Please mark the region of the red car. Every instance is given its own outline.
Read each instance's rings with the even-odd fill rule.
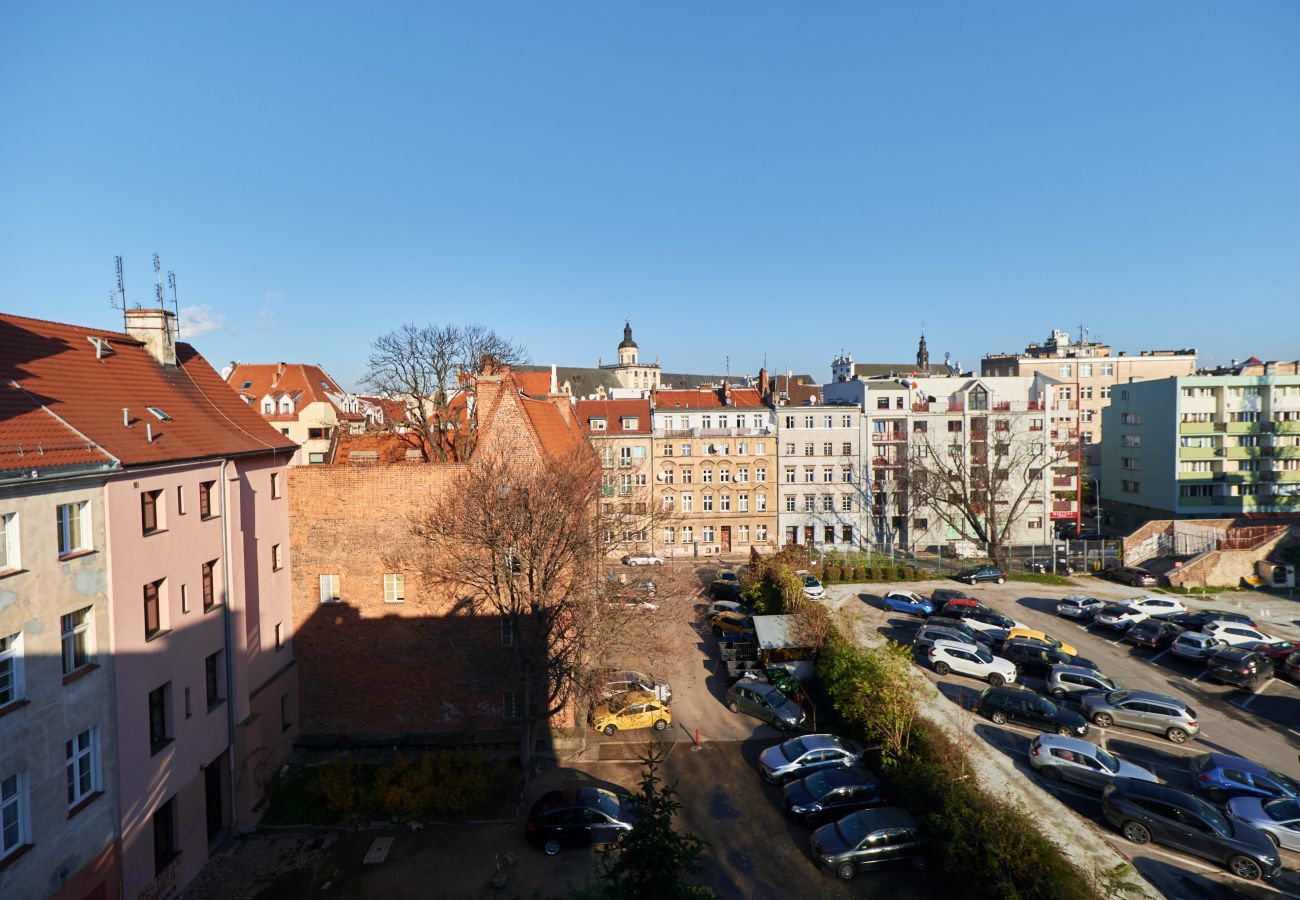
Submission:
[[[992,612],[987,607],[975,600],[967,598],[948,599],[943,607],[941,615],[957,617],[974,612]]]
[[[1286,659],[1283,666],[1283,670],[1286,675],[1294,681],[1300,682],[1300,651],[1296,651],[1291,654]]]
[[[1272,662],[1277,670],[1282,671],[1289,656],[1300,650],[1300,642],[1286,640],[1267,643],[1258,643],[1248,646],[1246,649],[1262,654]]]

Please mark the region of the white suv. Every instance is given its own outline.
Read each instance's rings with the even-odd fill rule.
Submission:
[[[1203,634],[1222,641],[1233,646],[1253,645],[1259,643],[1272,643],[1279,640],[1242,623],[1222,621],[1208,623],[1201,630]]]
[[[986,680],[995,687],[1016,681],[1017,671],[1015,665],[1007,660],[994,656],[984,649],[948,640],[936,640],[929,649],[928,656],[932,667],[941,677],[952,671]]]

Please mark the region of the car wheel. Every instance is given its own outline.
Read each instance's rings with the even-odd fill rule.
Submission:
[[[738,714],[740,711],[740,707],[736,701],[732,700],[727,704],[727,708],[734,714]]]
[[[1166,733],[1167,739],[1174,743],[1181,744],[1185,742],[1188,738],[1187,732],[1179,728],[1170,728]]]
[[[844,863],[839,865],[836,871],[839,878],[843,880],[852,880],[856,873],[856,866],[851,863]]]
[[[1127,821],[1122,828],[1122,832],[1125,838],[1131,842],[1137,844],[1144,844],[1149,843],[1151,839],[1151,835],[1148,829],[1143,825],[1134,821]]]
[[[1051,693],[1053,698],[1057,700],[1065,700],[1067,692],[1065,690],[1057,688],[1059,689],[1054,689]]]
[[[611,724],[603,728],[603,733],[608,736],[612,736],[616,733],[617,729],[615,725]]]
[[[945,676],[949,674],[951,670],[949,665],[941,661],[934,664],[934,671],[941,676]]]
[[[999,725],[1004,725],[1007,721],[1006,715],[1000,711],[994,711],[990,716],[991,721]]]
[[[1230,871],[1238,877],[1249,881],[1258,880],[1262,875],[1262,870],[1258,862],[1246,856],[1238,855],[1230,859],[1228,865]]]
[[[1063,736],[1072,736],[1075,730],[1067,726],[1058,726],[1056,730],[1056,734]]]
[[[556,839],[550,839],[545,842],[543,846],[544,852],[549,856],[553,856],[559,853],[561,846],[560,842]]]
[[[1005,578],[1003,577],[999,577],[996,581],[996,583],[1000,585],[1005,583]]]
[[[1093,716],[1093,723],[1102,728],[1109,728],[1113,723],[1113,719],[1110,715],[1103,713],[1098,713]]]
[[[654,724],[654,730],[661,732],[665,730],[667,726],[667,722],[664,720],[657,720]]]
[[[1005,679],[1000,673],[991,673],[987,679],[988,683],[993,687],[1002,687],[1005,683]]]
[[[1046,766],[1039,770],[1043,777],[1050,782],[1060,783],[1062,779],[1062,775],[1056,766]]]

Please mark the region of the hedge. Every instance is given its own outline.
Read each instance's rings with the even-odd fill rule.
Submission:
[[[900,582],[907,582],[930,579],[934,577],[932,573],[909,565],[885,566],[880,565],[843,567],[836,565],[827,565],[814,573],[825,584],[844,583]]]

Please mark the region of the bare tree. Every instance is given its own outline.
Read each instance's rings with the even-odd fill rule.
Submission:
[[[610,520],[600,505],[600,465],[586,445],[561,458],[528,459],[483,452],[475,455],[456,491],[444,491],[411,519],[416,545],[411,562],[427,581],[451,587],[461,598],[462,612],[500,617],[511,635],[512,662],[520,691],[521,761],[527,772],[542,727],[567,708],[576,708],[610,653],[653,653],[658,629],[638,585],[607,576],[607,535],[627,519]]]
[[[379,394],[402,401],[406,421],[387,423],[386,428],[397,433],[427,461],[466,461],[471,455],[476,435],[475,374],[495,367],[516,365],[524,361],[525,349],[481,325],[416,325],[408,323],[377,338],[372,345],[364,382]]]
[[[915,432],[910,436],[906,466],[902,476],[903,491],[914,512],[923,509],[934,515],[962,538],[984,544],[990,557],[1006,565],[1006,549],[1018,524],[1035,498],[1047,500],[1044,480],[1050,473],[1050,467],[1067,459],[1068,452],[1052,446],[1046,432],[1031,430],[1029,416],[1012,412],[994,413],[988,418],[972,419],[972,431],[931,435],[927,432]]]

